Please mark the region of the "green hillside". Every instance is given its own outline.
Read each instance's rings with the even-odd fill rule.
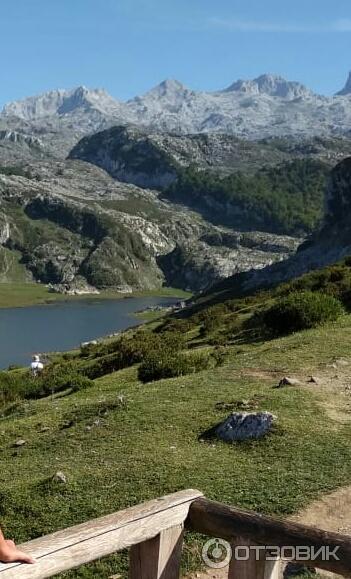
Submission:
[[[170,186],[166,192],[167,197],[195,208],[211,220],[232,227],[243,229],[255,229],[279,234],[304,235],[312,232],[318,225],[322,217],[326,179],[331,167],[319,160],[302,159],[258,170],[254,175],[238,172],[224,178],[212,172],[204,171],[191,167],[180,172],[177,181]]]
[[[329,285],[314,287],[307,276],[299,288],[283,286],[273,293],[236,300],[197,312],[189,319],[168,318],[152,322],[137,330],[130,330],[117,339],[53,358],[42,379],[33,382],[22,369],[1,374],[1,519],[9,536],[15,535],[22,541],[186,487],[198,488],[210,498],[266,513],[287,516],[322,494],[349,483],[351,474],[350,421],[350,404],[345,396],[347,382],[351,374],[351,316],[346,313],[333,322],[281,337],[263,334],[259,314],[288,294],[315,289],[330,292]],[[235,410],[268,410],[278,417],[271,436],[261,440],[231,445],[201,438],[203,433]],[[172,361],[182,356],[193,361],[190,374],[176,368],[176,377],[144,383],[140,382],[140,360],[145,365],[157,351],[164,367],[170,367],[168,348],[172,348]],[[106,577],[114,573],[126,573],[126,555],[121,554],[62,576],[83,578]],[[201,539],[190,535],[184,557],[185,568],[199,568],[196,546]],[[282,376],[298,377],[301,386],[275,389]],[[67,476],[67,484],[59,484],[50,480],[59,469]],[[342,297],[339,290],[351,268],[342,263],[344,274],[334,294]],[[20,449],[13,446],[19,438],[27,441]],[[308,382],[311,375],[318,376],[317,384]]]

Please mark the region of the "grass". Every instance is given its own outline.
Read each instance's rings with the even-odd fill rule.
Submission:
[[[188,298],[192,295],[176,288],[170,288],[166,287],[143,292],[136,292],[128,295],[110,291],[112,290],[103,291],[99,294],[95,294],[80,296],[68,296],[63,294],[51,293],[45,285],[37,283],[31,283],[16,282],[12,283],[0,283],[0,308],[21,307],[39,304],[45,304],[63,301],[85,299],[116,299],[130,297],[143,297],[147,296],[166,297],[178,297],[183,300]]]
[[[0,447],[0,518],[9,535],[22,541],[187,487],[198,488],[209,498],[265,513],[287,516],[322,494],[349,483],[351,475],[351,422],[341,423],[328,417],[325,412],[326,397],[330,402],[330,393],[308,387],[279,389],[274,388],[280,375],[296,372],[308,376],[321,370],[336,357],[348,357],[351,352],[351,316],[344,316],[339,322],[271,341],[230,347],[230,354],[224,366],[192,375],[141,385],[137,378],[137,368],[133,367],[101,378],[88,390],[66,397],[21,403],[7,417],[0,419],[1,442]],[[264,440],[232,445],[216,442],[199,442],[200,434],[227,416],[228,411],[221,410],[222,404],[254,399],[258,401],[258,409],[271,411],[279,417],[275,431]],[[126,555],[121,554],[60,576],[90,579],[126,572]],[[186,566],[194,568],[200,564],[195,556],[200,539],[190,536],[184,559]],[[261,378],[250,375],[248,369],[276,370],[278,378]],[[54,485],[49,479],[60,469],[68,478],[68,485]],[[19,437],[28,441],[24,447],[16,450],[12,445]],[[98,418],[101,423],[87,430]],[[120,394],[124,396],[125,404],[119,401]],[[69,422],[71,428],[62,428]]]

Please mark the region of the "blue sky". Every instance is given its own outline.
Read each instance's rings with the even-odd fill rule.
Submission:
[[[180,0],[1,0],[0,9],[1,33],[0,37],[1,73],[0,105],[5,102],[54,88],[68,88],[83,84],[89,87],[105,87],[115,98],[126,99],[146,91],[166,78],[176,78],[193,89],[210,90],[224,88],[238,78],[252,78],[264,72],[274,72],[292,80],[299,80],[320,93],[330,94],[341,88],[351,67],[351,0]]]

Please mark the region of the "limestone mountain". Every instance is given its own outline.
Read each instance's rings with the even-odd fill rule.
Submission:
[[[344,139],[311,138],[307,139],[270,139],[255,141],[247,141],[228,134],[219,133],[183,135],[148,130],[134,126],[116,126],[82,139],[70,152],[69,158],[87,161],[101,167],[118,180],[132,183],[142,187],[163,188],[176,181],[180,171],[191,166],[226,176],[238,171],[251,173],[262,167],[274,166],[296,159],[312,159],[321,161],[330,166],[351,153],[351,141]]]
[[[20,168],[0,168],[0,280],[5,281],[34,279],[43,283],[50,283],[68,291],[112,287],[123,292],[139,289],[156,289],[173,276],[173,253],[181,250],[181,274],[176,274],[181,287],[196,290],[204,289],[216,281],[235,272],[262,266],[285,257],[295,250],[300,240],[281,236],[269,235],[262,239],[250,233],[243,243],[239,234],[207,223],[197,212],[188,211],[185,207],[161,199],[158,192],[115,181],[103,170],[81,161],[56,161],[52,160],[30,162]]]
[[[56,90],[45,93],[41,95],[30,97],[21,101],[16,101],[5,105],[2,112],[3,116],[10,117],[17,117],[26,121],[33,121],[54,116],[61,116],[73,113],[74,111],[83,110],[87,112],[96,110],[107,116],[118,113],[119,106],[117,101],[110,96],[106,91],[97,89],[91,90],[83,86],[70,90]]]
[[[289,100],[293,100],[299,98],[308,98],[313,96],[313,92],[300,83],[286,80],[280,76],[269,74],[264,74],[253,80],[238,80],[228,87],[224,92],[237,92],[254,95],[264,94],[272,97],[276,97]]]
[[[191,90],[176,80],[167,80],[151,90],[126,102],[118,101],[103,90],[92,90],[82,87],[70,90],[56,90],[6,105],[0,116],[0,128],[11,128],[19,131],[25,122],[30,134],[39,134],[55,155],[65,155],[82,136],[119,124],[132,124],[154,130],[184,134],[197,133],[226,133],[249,139],[289,136],[299,137],[349,135],[351,126],[351,103],[349,97],[349,81],[343,90],[331,97],[316,94],[298,82],[288,81],[278,76],[265,74],[253,80],[237,80],[226,89],[209,92]]]
[[[264,75],[253,81],[239,81],[227,89],[211,93],[194,92],[175,80],[164,82],[144,95],[124,103],[115,100],[104,91],[80,88],[69,91],[55,91],[6,106],[0,117],[0,279],[32,279],[66,288],[113,287],[123,291],[154,288],[166,283],[195,291],[206,290],[213,284],[237,273],[264,268],[291,255],[307,234],[314,229],[320,216],[326,174],[337,162],[351,154],[351,142],[347,137],[351,109],[349,96],[320,97],[302,86],[271,75]]]

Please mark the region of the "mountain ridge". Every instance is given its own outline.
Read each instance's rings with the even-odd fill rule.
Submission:
[[[144,94],[125,101],[117,100],[102,89],[89,89],[83,86],[68,90],[59,89],[36,96],[6,104],[0,114],[0,128],[7,128],[10,123],[12,129],[19,130],[22,123],[29,124],[33,133],[37,132],[50,138],[53,132],[70,142],[64,147],[65,155],[80,137],[116,125],[135,125],[153,130],[183,134],[221,132],[252,140],[262,138],[288,136],[335,135],[348,135],[351,130],[351,76],[341,91],[330,97],[317,94],[299,82],[286,80],[279,75],[263,74],[252,80],[238,80],[226,88],[211,92],[190,89],[176,79],[167,79]]]

